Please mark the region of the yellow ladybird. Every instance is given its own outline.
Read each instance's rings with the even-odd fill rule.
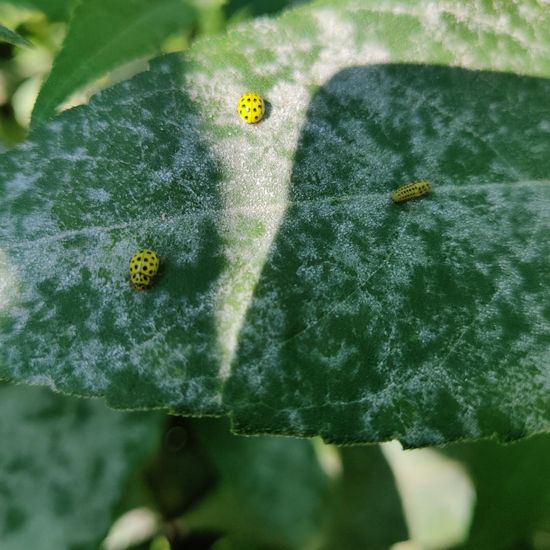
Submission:
[[[259,122],[262,118],[265,112],[265,105],[263,99],[259,94],[252,92],[248,92],[240,97],[237,108],[237,112],[244,121],[250,124]]]
[[[147,249],[143,249],[137,251],[131,259],[130,262],[130,278],[132,286],[138,290],[143,290],[148,288],[152,285],[154,277],[155,277],[158,271],[160,261],[157,255],[153,250]]]
[[[394,202],[403,202],[415,198],[421,197],[425,195],[431,191],[431,185],[428,181],[424,180],[418,181],[401,186],[391,194],[391,197]]]

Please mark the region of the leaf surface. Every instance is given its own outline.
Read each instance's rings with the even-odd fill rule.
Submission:
[[[339,3],[318,2],[288,12],[277,19],[242,25],[225,37],[201,41],[185,56],[167,56],[153,63],[151,70],[97,95],[90,105],[69,111],[34,131],[24,145],[1,157],[0,375],[12,381],[48,384],[63,392],[106,397],[110,405],[121,408],[165,408],[177,413],[231,415],[238,432],[314,435],[336,442],[399,440],[411,447],[495,435],[508,440],[548,429],[550,213],[549,25],[543,24],[549,13],[536,2],[503,13],[484,1],[465,11],[459,2],[404,4],[399,2]],[[131,291],[127,273],[129,257],[140,247],[154,248],[162,258],[158,283],[148,292]],[[234,113],[238,97],[248,89],[262,93],[269,103],[267,116],[259,125],[247,126]],[[388,197],[397,186],[421,177],[432,181],[432,195],[397,206]]]
[[[61,548],[97,548],[114,519],[114,508],[121,498],[125,483],[133,470],[144,461],[157,443],[162,417],[154,413],[123,413],[109,410],[102,402],[76,399],[54,394],[47,389],[1,385],[0,390],[0,408],[2,419],[0,426],[1,449],[0,454],[0,533],[3,549],[8,550],[36,547],[37,540],[43,550],[57,550]]]

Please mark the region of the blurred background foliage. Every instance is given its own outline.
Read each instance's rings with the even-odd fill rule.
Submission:
[[[550,435],[541,435],[505,447],[491,441],[455,444],[442,449],[402,450],[397,442],[379,446],[335,447],[316,441],[266,437],[247,438],[232,436],[225,420],[166,417],[160,436],[161,444],[144,465],[130,472],[122,495],[112,514],[118,518],[101,547],[109,550],[128,548],[156,550],[211,548],[217,550],[290,549],[377,549],[410,550],[456,548],[503,550],[550,550]],[[63,44],[77,0],[11,0],[0,2],[0,23],[29,41],[32,48],[0,42],[0,151],[25,140],[37,94]],[[154,55],[186,49],[198,37],[222,32],[230,26],[253,17],[270,16],[304,0],[194,0],[198,18],[177,33],[166,37]],[[89,83],[64,103],[69,106],[85,102],[94,92],[146,68],[146,59],[137,59]],[[8,458],[19,451],[4,446],[2,457]],[[154,448],[159,433],[149,433]],[[71,398],[54,396],[60,403]]]
[[[550,475],[550,436],[542,435],[507,446],[488,441],[456,444],[437,449],[402,450],[398,443],[344,447],[326,445],[320,439],[307,440],[279,437],[244,437],[231,435],[226,420],[167,417],[162,445],[143,473],[130,484],[131,489],[119,510],[120,516],[104,543],[105,550],[140,549],[289,550],[293,549],[316,550],[434,550],[438,549],[543,550],[550,548]]]
[[[543,550],[550,548],[550,435],[541,435],[505,446],[491,441],[455,444],[442,448],[403,450],[397,442],[374,445],[339,447],[323,443],[319,438],[247,437],[231,435],[227,419],[196,419],[109,410],[101,400],[75,398],[53,393],[46,388],[0,384],[0,440],[0,548],[7,550],[35,547],[43,550],[68,548],[114,550],[357,550],[434,550],[438,549]]]
[[[0,42],[0,149],[12,146],[24,140],[29,128],[32,110],[40,88],[51,69],[57,54],[61,51],[64,38],[71,23],[71,15],[76,7],[90,0],[4,0],[0,4],[0,23],[28,40],[33,46],[29,48]],[[196,10],[196,18],[186,26],[164,38],[158,48],[145,58],[134,60],[114,69],[82,87],[63,104],[63,108],[85,103],[92,94],[103,88],[128,78],[147,67],[147,59],[163,53],[185,50],[197,38],[222,32],[230,26],[254,17],[275,15],[284,9],[304,2],[304,0],[264,0],[260,2],[249,0],[192,0],[187,3]]]

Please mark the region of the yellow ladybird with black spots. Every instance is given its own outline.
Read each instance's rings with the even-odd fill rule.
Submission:
[[[237,112],[244,121],[250,124],[258,123],[262,118],[265,112],[265,105],[263,99],[259,94],[253,92],[249,92],[242,95],[239,100],[237,108]]]
[[[130,261],[130,278],[132,286],[137,290],[145,290],[151,286],[156,275],[157,274],[160,262],[158,256],[153,250],[147,249],[141,249],[136,252]]]

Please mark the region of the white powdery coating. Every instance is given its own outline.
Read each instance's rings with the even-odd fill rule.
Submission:
[[[150,453],[154,439],[150,433],[159,430],[161,418],[154,414],[146,417],[112,411],[96,399],[86,401],[55,395],[44,389],[4,385],[1,389],[0,412],[3,420],[0,430],[1,440],[13,442],[10,448],[4,447],[0,455],[0,478],[3,494],[0,504],[0,534],[3,549],[10,550],[32,547],[39,539],[42,550],[54,550],[80,546],[95,547],[112,521],[112,508],[116,503],[133,467]],[[8,517],[16,517],[22,521],[10,522]],[[52,463],[61,466],[52,469]]]
[[[473,68],[482,68],[488,61],[484,59],[480,64],[480,58],[487,57],[492,68],[499,70],[512,70],[517,73],[525,75],[524,53],[529,52],[532,62],[527,73],[534,74],[543,71],[550,53],[550,45],[546,36],[541,36],[532,33],[534,28],[544,29],[545,25],[538,22],[535,26],[536,18],[532,17],[528,6],[518,7],[519,18],[492,10],[490,5],[480,0],[476,0],[465,5],[449,1],[437,2],[430,0],[422,4],[427,16],[422,19],[426,32],[442,45],[456,61],[456,64]],[[479,41],[496,38],[497,42],[481,54],[473,49],[468,41],[464,40],[464,34],[475,36]],[[535,11],[537,18],[541,15],[541,11]]]
[[[309,98],[303,89],[294,84],[284,82],[276,85],[267,95],[276,113],[259,124],[246,130],[254,133],[254,141],[243,138],[226,138],[218,141],[213,147],[230,177],[226,184],[224,195],[226,209],[223,230],[226,240],[226,255],[231,265],[242,266],[237,270],[229,269],[220,281],[218,318],[220,347],[224,351],[220,373],[223,379],[227,378],[235,351],[239,333],[258,278],[286,208],[287,200],[287,190],[292,168],[292,156],[296,146],[301,124],[295,124],[304,117]],[[258,230],[258,237],[251,240],[243,229],[249,219]],[[244,124],[239,120],[236,124]]]
[[[16,271],[13,263],[2,249],[0,249],[0,315],[5,312],[17,301],[20,287],[19,277]]]
[[[500,265],[499,283],[490,303],[477,303],[477,317],[450,304],[441,310],[429,330],[419,327],[419,338],[424,344],[436,343],[439,350],[453,327],[465,324],[442,355],[436,355],[404,378],[392,383],[388,364],[407,364],[399,351],[398,319],[415,321],[400,293],[389,293],[384,304],[369,295],[367,282],[375,275],[374,285],[383,280],[388,289],[411,287],[414,270],[431,264],[433,256],[422,235],[409,234],[406,222],[382,264],[370,273],[365,273],[364,257],[351,245],[345,222],[335,229],[335,242],[321,252],[295,236],[325,215],[319,201],[312,201],[310,214],[306,205],[287,203],[297,207],[283,236],[295,240],[302,264],[296,273],[305,289],[316,289],[310,306],[300,309],[300,319],[307,329],[285,341],[280,338],[287,321],[276,291],[253,296],[258,311],[262,312],[242,335],[243,343],[261,333],[254,346],[264,348],[263,358],[239,365],[241,381],[246,380],[245,392],[255,395],[260,402],[282,388],[288,388],[286,399],[302,402],[297,408],[280,408],[292,433],[307,431],[308,422],[302,412],[360,405],[364,406],[362,437],[375,437],[378,411],[399,410],[404,395],[420,397],[416,421],[404,415],[402,428],[397,428],[393,436],[404,437],[409,441],[444,442],[445,434],[427,425],[422,407],[440,395],[452,395],[460,412],[455,420],[464,435],[479,437],[484,430],[477,415],[484,400],[459,370],[455,372],[446,364],[455,352],[463,352],[461,346],[469,331],[482,327],[476,341],[499,339],[498,303],[508,304],[524,278],[510,266]],[[476,114],[466,109],[458,116],[433,103],[434,119],[432,128],[423,127],[425,113],[416,119],[415,108],[426,102],[426,97],[406,88],[394,89],[390,79],[386,96],[383,89],[385,82],[376,81],[371,91],[357,87],[355,92],[351,77],[330,85],[330,92],[339,99],[341,112],[346,113],[345,99],[361,101],[361,92],[369,97],[365,112],[383,114],[392,111],[392,104],[399,93],[404,99],[403,105],[409,109],[406,126],[411,127],[410,151],[417,156],[417,174],[439,173],[439,163],[451,146],[462,145],[474,156],[490,150],[492,158],[490,169],[491,177],[505,177],[517,183],[516,189],[545,186],[545,181],[529,181],[500,148],[498,136],[476,133]],[[364,304],[379,314],[367,325],[374,328],[377,321],[396,319],[388,344],[378,351],[378,365],[387,379],[384,389],[375,393],[366,391],[357,401],[335,401],[329,382],[324,402],[306,391],[308,381],[299,370],[287,376],[283,347],[296,340],[297,355],[314,363],[323,377],[332,371],[354,375],[362,360],[351,338],[343,342],[331,337],[324,324],[340,317],[359,315]],[[468,263],[468,244],[475,243],[475,257],[495,256],[494,244],[500,241],[501,231],[513,233],[513,226],[495,227],[490,218],[485,220],[462,201],[469,188],[486,190],[488,203],[498,212],[508,209],[510,198],[502,193],[507,183],[473,180],[469,182],[437,182],[439,200],[423,203],[422,214],[413,218],[415,227],[426,233],[448,229],[445,240],[457,247],[448,257],[448,266],[458,275]],[[307,89],[315,91],[322,80],[357,62],[357,51],[348,48],[353,27],[329,10],[324,10],[325,17],[316,18],[325,40],[319,54],[335,64],[323,74],[300,66],[291,70],[296,82],[303,82]],[[328,147],[315,150],[305,162],[330,166],[330,152],[351,143],[355,151],[372,151],[373,145],[359,120],[351,120],[340,133],[312,117],[311,130]],[[379,155],[365,160],[372,173],[359,175],[359,166],[347,174],[347,182],[332,181],[333,188],[372,178],[373,165],[379,160],[381,179],[386,180],[383,168],[399,167],[403,155],[382,150]],[[342,299],[337,297],[331,284],[325,284],[326,262],[341,270],[341,281],[345,282],[349,272],[357,274],[357,288]],[[455,65],[481,67],[485,63],[472,48],[451,52]],[[524,419],[537,408],[537,396],[520,403],[522,393],[528,387],[520,383],[521,390],[514,405]],[[534,229],[532,243],[513,252],[519,257],[533,257],[540,249],[537,240],[538,231]],[[354,226],[358,230],[388,204],[371,207],[368,203],[364,205],[363,219]],[[541,217],[540,203],[536,195],[517,199],[526,202],[525,209],[533,208],[534,220]],[[538,363],[532,354],[523,377],[526,383],[537,369],[547,370],[545,363]],[[388,243],[364,244],[373,258],[384,258]],[[428,27],[440,21],[440,14],[430,5],[424,21]],[[528,424],[540,428],[549,423],[540,410]],[[385,51],[381,47],[378,56],[362,60],[365,66],[385,59]],[[488,351],[481,350],[480,365],[491,365],[490,345]],[[328,186],[331,174],[318,168],[319,181]],[[345,196],[344,187],[333,195],[361,203],[362,197]],[[334,304],[322,311],[323,296],[333,296]],[[368,200],[376,201],[385,195],[368,190]],[[293,384],[302,388],[298,400],[291,397]],[[478,269],[482,271],[495,266],[480,262]],[[349,213],[343,219],[353,218],[353,207],[348,204]],[[322,341],[329,353],[314,347]],[[316,113],[322,119],[322,105],[318,104]],[[526,308],[522,308],[532,322],[535,318]],[[313,174],[303,171],[304,179],[311,178]],[[310,67],[316,67],[315,59],[309,58]],[[296,284],[289,273],[289,285]],[[541,311],[539,323],[546,323]],[[412,38],[422,44],[423,37]],[[318,263],[309,263],[317,255]],[[511,410],[504,413],[512,419]],[[366,241],[370,232],[364,231]]]
[[[353,25],[340,18],[338,10],[324,9],[315,12],[314,24],[319,28],[313,35],[289,34],[281,41],[277,23],[266,19],[257,22],[254,42],[245,48],[244,55],[252,60],[256,49],[269,48],[275,57],[274,62],[251,65],[250,70],[259,75],[281,73],[287,75],[287,80],[277,80],[272,87],[262,91],[268,103],[268,115],[257,125],[246,125],[235,114],[238,97],[249,89],[244,76],[230,67],[215,68],[205,67],[206,72],[192,71],[186,75],[186,90],[199,105],[203,103],[202,113],[214,113],[204,117],[206,122],[226,130],[222,138],[218,136],[209,143],[224,171],[225,180],[222,192],[226,203],[223,230],[226,240],[226,255],[232,267],[220,279],[218,316],[219,328],[219,344],[223,356],[220,374],[223,380],[229,376],[239,334],[258,279],[287,206],[287,188],[290,180],[298,139],[312,95],[315,90],[343,68],[387,61],[390,56],[383,46],[368,42],[358,49],[355,45]],[[261,226],[258,236],[252,240],[242,233],[247,218]],[[207,105],[216,105],[215,111]]]
[[[33,186],[38,178],[38,174],[31,176],[21,173],[16,173],[13,178],[7,181],[5,185],[6,196],[6,200],[12,200],[16,198]]]
[[[205,98],[221,106],[212,124],[224,126],[227,134],[210,142],[210,146],[224,171],[224,186],[222,190],[225,212],[222,230],[226,245],[225,254],[232,267],[222,275],[219,283],[217,315],[221,356],[220,376],[227,379],[241,326],[258,278],[286,207],[286,189],[290,180],[294,151],[310,97],[304,87],[292,82],[279,82],[263,93],[272,111],[257,125],[246,125],[236,114],[237,101],[242,93],[249,91],[245,82],[231,74],[234,69],[213,69],[213,74],[193,72],[187,75],[187,91],[199,103]],[[250,238],[245,230],[248,219],[259,229],[257,238]]]
[[[84,390],[97,394],[108,390],[112,377],[129,365],[158,391],[160,407],[216,406],[222,401],[222,382],[241,374],[251,392],[242,403],[269,398],[272,378],[301,406],[280,408],[288,427],[300,434],[312,429],[307,410],[352,410],[358,435],[371,441],[380,430],[379,414],[392,409],[395,415],[394,435],[422,441],[445,441],[446,434],[429,424],[416,407],[410,416],[399,408],[413,394],[425,403],[446,392],[456,399],[462,433],[477,436],[485,431],[475,413],[482,403],[463,373],[448,366],[459,357],[475,357],[490,365],[490,352],[462,349],[465,342],[501,339],[500,306],[512,304],[523,277],[517,265],[535,259],[541,248],[534,242],[513,252],[510,262],[498,265],[493,295],[475,304],[476,316],[461,305],[444,307],[423,327],[407,309],[415,272],[435,261],[425,236],[437,232],[444,238],[447,267],[459,278],[469,268],[490,279],[495,268],[492,253],[500,235],[491,218],[510,207],[504,188],[511,180],[528,191],[546,183],[529,181],[504,149],[507,135],[476,133],[476,111],[466,108],[458,114],[395,77],[387,62],[443,63],[474,68],[520,69],[521,63],[502,54],[510,44],[524,46],[529,37],[523,27],[512,36],[510,19],[485,14],[479,1],[474,15],[430,1],[404,7],[402,2],[351,2],[345,11],[322,5],[297,11],[302,23],[294,26],[268,19],[244,25],[229,34],[226,42],[203,43],[187,55],[182,71],[173,57],[159,60],[151,71],[117,87],[116,109],[100,94],[86,114],[70,123],[55,121],[48,126],[48,154],[24,144],[29,163],[6,183],[10,199],[35,198],[41,206],[23,220],[14,214],[0,220],[5,234],[23,236],[23,243],[10,243],[23,270],[16,276],[30,283],[17,300],[21,307],[12,330],[23,334],[29,316],[46,324],[63,314],[63,303],[41,304],[43,294],[71,294],[82,321],[68,323],[51,343],[28,337],[37,347],[37,372],[26,377],[54,387],[74,375]],[[191,270],[206,258],[221,256],[224,265],[196,300],[172,294],[160,284],[151,294],[130,293],[126,263],[134,252],[157,235],[170,269],[197,279],[208,276],[207,269]],[[277,263],[270,259],[282,227],[300,255],[295,276],[311,295],[296,335],[281,337],[289,321],[276,290],[257,291],[263,270]],[[417,173],[441,175],[434,199],[404,206],[410,213],[386,222],[390,187],[404,175],[403,163],[408,157]],[[452,181],[440,172],[440,162],[451,145],[474,158],[489,151],[491,180]],[[404,320],[414,327],[419,341],[440,350],[417,370],[395,375],[387,366],[407,364],[399,343]],[[308,376],[299,366],[291,384],[284,376],[285,350],[295,343],[298,355],[311,358],[326,381],[326,394],[307,394]],[[514,344],[513,354],[529,350],[530,358],[517,386],[528,393],[529,372],[544,386],[548,385],[547,350],[533,348],[533,341],[526,337]],[[378,389],[362,388],[364,338],[387,320],[387,329],[368,366],[386,380]],[[266,117],[258,125],[247,125],[236,115],[237,98],[246,91],[259,91],[269,103]],[[525,422],[537,429],[546,422],[534,395],[531,399],[513,401],[515,413],[532,416]],[[483,39],[495,26],[501,34],[492,57],[462,37],[463,28]],[[533,294],[517,307],[543,332],[547,328],[543,310]],[[344,337],[324,330],[334,321],[356,316],[361,320],[356,333]],[[238,344],[257,336],[258,364],[238,364]],[[295,163],[301,132],[307,130],[322,145],[306,150],[303,169]],[[392,123],[410,130],[411,138],[398,149],[383,137]],[[54,190],[42,189],[39,174],[55,171],[59,190],[68,194],[60,210]],[[544,227],[536,198],[517,195],[538,221],[532,235],[542,235]],[[334,239],[319,249],[313,227],[321,222],[331,226]],[[488,200],[479,213],[463,203],[470,193],[480,191],[480,183]],[[350,376],[358,393],[347,402],[340,392],[338,374]],[[388,16],[394,16],[403,33],[398,42],[386,36]],[[107,344],[109,330],[132,333],[125,345]],[[97,291],[95,307],[77,300],[79,288]],[[18,377],[25,379],[25,369],[17,370],[21,350],[11,349],[7,357]],[[346,178],[331,170],[347,153],[356,155],[346,166]],[[255,301],[265,313],[250,329],[246,322]],[[202,323],[213,312],[218,350]],[[62,343],[79,339],[83,329],[88,340],[65,355]],[[204,237],[204,227],[214,226],[221,243],[213,244]],[[117,156],[117,140],[134,153],[126,160]],[[467,264],[469,242],[475,244],[474,265]],[[182,95],[191,98],[194,106],[181,106]],[[338,123],[327,116],[338,105]],[[449,338],[453,322],[464,327]],[[202,375],[202,361],[216,370]],[[386,224],[394,224],[396,230],[383,234]],[[220,61],[220,52],[228,54],[227,65]],[[529,71],[536,72],[541,65],[535,60]],[[170,150],[156,153],[169,140]],[[547,130],[548,121],[540,121],[540,130]],[[400,291],[383,294],[384,286]],[[487,382],[498,387],[488,371]],[[502,229],[513,236],[511,224]],[[428,104],[433,116],[425,118]]]
[[[177,126],[170,117],[179,110],[176,88],[164,87],[150,107],[158,112],[165,103],[168,115],[153,126],[147,102],[151,87],[144,95],[138,86],[123,83],[129,95],[120,102],[108,100],[96,110],[83,109],[68,114],[65,123],[53,122],[45,130],[49,135],[42,149],[24,147],[27,157],[7,184],[11,200],[29,203],[26,217],[14,211],[2,217],[1,228],[9,237],[6,249],[14,261],[2,265],[1,302],[10,305],[11,326],[3,333],[5,365],[10,365],[14,378],[59,389],[76,383],[78,393],[102,394],[112,385],[112,375],[127,368],[151,381],[151,396],[156,388],[166,408],[184,402],[201,401],[197,386],[209,386],[186,374],[190,343],[174,340],[175,327],[193,327],[209,307],[208,288],[199,304],[176,303],[160,284],[154,292],[141,294],[129,289],[128,262],[137,249],[157,244],[162,266],[168,254],[170,268],[184,270],[204,255],[203,227],[219,215],[219,207],[212,195],[201,190],[211,184],[212,164],[199,145],[196,115],[183,112]],[[164,165],[154,167],[155,149],[164,147],[155,134],[159,127],[171,126],[182,135],[171,138],[176,147],[163,157]],[[18,265],[17,279],[24,282],[19,293],[14,292],[13,265]],[[131,144],[121,155],[113,146],[119,140]],[[211,346],[202,353],[205,361],[211,360],[216,348]],[[219,395],[207,395],[201,404],[219,402]],[[200,353],[201,331],[195,329],[196,353]],[[155,193],[161,193],[165,201],[151,201]],[[65,141],[72,132],[76,138]]]
[[[369,42],[362,44],[360,48],[357,47],[355,37],[358,28],[350,22],[343,19],[338,10],[324,8],[315,12],[315,19],[319,28],[318,39],[318,45],[322,47],[320,55],[313,65],[310,73],[317,84],[322,84],[327,81],[339,71],[348,67],[388,62],[391,58],[387,49],[381,43]]]

